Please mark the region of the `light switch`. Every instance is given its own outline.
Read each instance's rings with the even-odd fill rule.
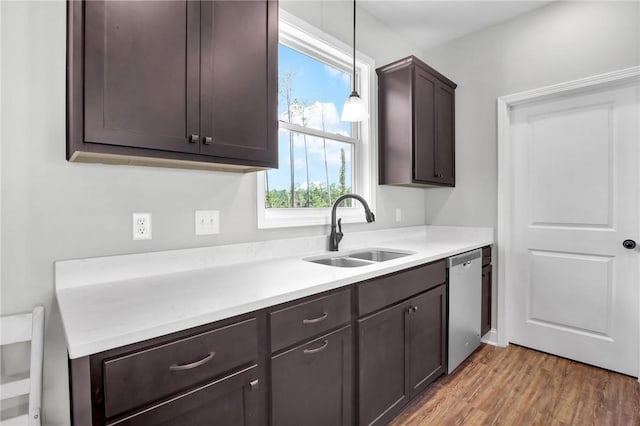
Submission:
[[[206,235],[217,234],[219,233],[220,223],[219,211],[211,210],[202,210],[198,211],[195,211],[195,235]]]
[[[395,211],[395,218],[396,222],[400,222],[402,219],[402,209],[400,208],[396,208]]]

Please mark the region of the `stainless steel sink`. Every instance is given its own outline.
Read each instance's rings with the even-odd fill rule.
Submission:
[[[348,255],[350,258],[361,259],[369,261],[378,262],[382,262],[399,258],[407,256],[411,254],[411,253],[391,251],[381,250],[371,250],[363,251],[352,253]]]
[[[413,252],[404,252],[382,249],[371,249],[367,250],[362,250],[350,253],[347,253],[341,256],[330,256],[310,258],[304,259],[304,260],[315,263],[338,267],[357,267],[370,265],[395,259],[414,254]]]
[[[365,266],[373,263],[357,259],[353,259],[348,257],[334,257],[330,258],[321,258],[307,261],[321,264],[339,267],[354,267]]]

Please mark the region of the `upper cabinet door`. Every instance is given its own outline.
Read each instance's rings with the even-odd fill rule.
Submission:
[[[453,186],[455,183],[455,94],[454,89],[442,83],[438,83],[436,90],[435,102],[437,106],[436,113],[437,142],[435,151],[436,159],[435,174],[437,174],[437,179],[444,184]]]
[[[435,163],[436,143],[436,92],[438,89],[438,84],[434,77],[419,68],[415,68],[414,83],[414,113],[415,119],[413,120],[414,130],[414,159],[413,163],[414,173],[413,179],[417,181],[428,182],[438,179]]]
[[[249,1],[245,0],[203,1],[201,7],[201,154],[263,163],[267,166],[277,167],[277,44],[278,40],[277,25],[277,2],[270,0]]]
[[[84,142],[100,144],[180,152],[197,153],[200,147],[188,139],[190,134],[198,134],[199,122],[199,74],[200,3],[192,1],[89,1],[85,3],[84,44]]]

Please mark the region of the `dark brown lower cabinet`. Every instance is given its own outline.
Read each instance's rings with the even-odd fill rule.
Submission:
[[[409,327],[410,327],[409,338],[410,375],[411,397],[422,391],[438,377],[446,372],[446,321],[447,315],[446,286],[442,285],[412,299]]]
[[[352,379],[353,371],[351,326],[347,326],[272,357],[272,392],[271,397],[272,425],[277,426],[322,426],[329,425],[336,426],[352,424]]]
[[[409,386],[407,380],[407,372],[409,359],[405,342],[408,331],[407,323],[410,303],[404,302],[373,314],[358,321],[358,425],[385,424],[389,422],[409,397]]]
[[[145,410],[115,421],[106,424],[110,425],[145,426],[151,425],[164,426],[226,426],[230,425],[247,426],[259,426],[259,401],[257,372],[258,366],[253,366],[219,380],[209,383]]]
[[[489,264],[482,267],[482,290],[481,329],[481,335],[484,335],[491,330],[491,307],[492,273],[492,265]]]
[[[75,359],[70,361],[71,397],[71,416],[75,426],[149,425],[180,426],[263,426],[318,426],[381,425],[389,423],[407,404],[437,378],[446,373],[447,311],[446,274],[443,260],[354,284],[350,287],[312,296],[213,323]]]
[[[446,286],[443,284],[408,300],[358,320],[358,425],[388,424],[409,400],[423,390],[438,377],[446,372]]]

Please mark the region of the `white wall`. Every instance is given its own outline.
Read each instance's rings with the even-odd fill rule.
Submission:
[[[625,68],[640,65],[640,2],[556,2],[516,18],[427,51],[422,57],[425,61],[449,77],[459,85],[456,92],[456,187],[452,189],[430,189],[425,192],[426,223],[437,225],[497,226],[497,136],[496,99],[501,96]]]
[[[459,84],[456,93],[456,188],[430,189],[425,192],[426,223],[437,225],[462,225],[497,226],[497,136],[496,99],[504,95],[572,80],[640,64],[640,2],[557,2],[516,18],[426,51],[421,58]]]
[[[2,74],[1,244],[2,248],[1,289],[1,310],[3,315],[30,310],[34,304],[43,303],[47,311],[44,380],[44,425],[64,425],[69,423],[68,388],[66,354],[59,313],[54,302],[53,265],[54,260],[222,244],[294,236],[329,234],[326,227],[278,230],[257,230],[256,225],[256,176],[185,170],[69,163],[65,159],[65,56],[66,4],[61,1],[42,2],[1,2]],[[424,191],[404,188],[380,188],[377,194],[376,224],[345,225],[345,231],[425,224]],[[361,12],[359,34],[362,39],[361,50],[381,64],[417,50]],[[350,44],[351,3],[333,2],[325,6],[318,2],[284,4],[294,14],[312,17],[312,23],[327,31],[339,30],[334,35]],[[198,237],[193,235],[193,212],[197,209],[215,209],[221,211],[221,232],[218,236]],[[153,240],[132,242],[131,237],[131,214],[135,211],[148,211],[153,213]],[[403,208],[403,222],[395,223],[394,207]]]

